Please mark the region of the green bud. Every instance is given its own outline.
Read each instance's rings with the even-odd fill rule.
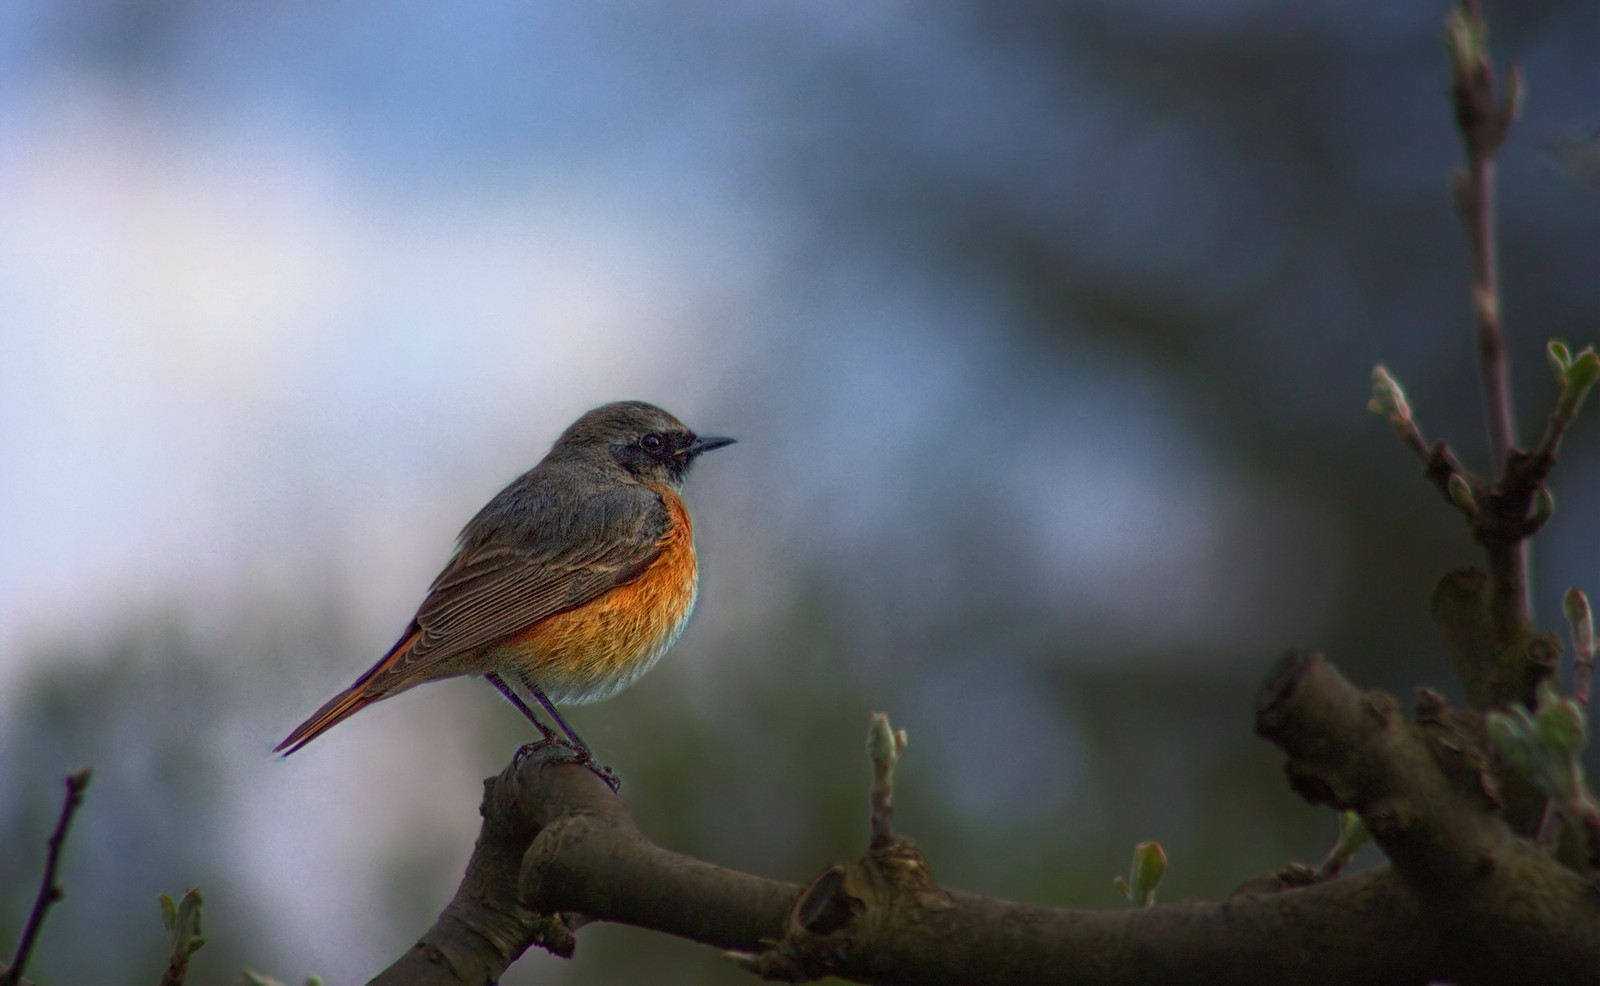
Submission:
[[[1576,587],[1568,588],[1563,600],[1563,607],[1565,615],[1571,625],[1575,650],[1580,657],[1594,654],[1594,627],[1591,607],[1586,594]]]
[[[893,763],[906,748],[908,744],[908,738],[905,730],[892,730],[887,713],[873,713],[871,717],[868,742],[869,755],[874,763]]]
[[[873,712],[870,719],[867,747],[874,774],[875,787],[886,788],[892,785],[897,761],[908,745],[908,738],[905,730],[892,730],[887,713]]]
[[[1367,409],[1398,423],[1410,421],[1411,410],[1402,388],[1397,380],[1392,376],[1384,365],[1378,364],[1371,373],[1372,390]]]
[[[1467,480],[1458,473],[1452,473],[1447,483],[1448,492],[1451,500],[1463,513],[1470,517],[1478,514],[1478,507],[1471,486]]]
[[[1566,618],[1574,625],[1591,622],[1591,609],[1585,593],[1576,587],[1569,587],[1563,598],[1563,608]]]
[[[201,897],[198,889],[189,889],[176,904],[165,894],[158,895],[164,924],[169,933],[172,952],[185,959],[203,946],[205,940],[201,935]]]
[[[1141,907],[1153,906],[1157,889],[1167,869],[1167,857],[1159,842],[1145,841],[1135,845],[1128,879],[1117,877],[1112,881],[1130,902]]]
[[[1481,49],[1472,19],[1462,10],[1457,8],[1450,11],[1445,20],[1445,44],[1451,58],[1454,71],[1458,76],[1469,73],[1481,56]]]
[[[1533,508],[1533,519],[1541,525],[1549,520],[1553,515],[1555,508],[1553,493],[1546,487],[1542,486],[1534,493]]]

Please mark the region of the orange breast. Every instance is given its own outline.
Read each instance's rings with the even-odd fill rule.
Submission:
[[[501,654],[537,683],[554,703],[575,704],[608,699],[647,671],[677,639],[691,614],[697,596],[698,574],[690,517],[680,497],[670,489],[652,484],[667,506],[672,520],[660,543],[661,552],[641,576],[579,607],[550,617],[508,644]]]

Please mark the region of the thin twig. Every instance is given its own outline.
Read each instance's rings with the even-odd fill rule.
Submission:
[[[896,842],[892,824],[893,779],[896,763],[908,744],[905,730],[892,730],[886,713],[876,712],[871,715],[867,746],[874,773],[874,779],[870,794],[870,847],[877,849],[886,848]]]
[[[1472,300],[1492,462],[1503,463],[1507,454],[1516,443],[1506,346],[1501,317],[1498,256],[1496,246],[1495,177],[1496,163],[1491,155],[1471,152],[1474,144],[1468,141],[1469,153],[1465,179],[1457,187],[1457,206],[1468,236],[1472,265]]]
[[[1532,454],[1533,467],[1537,468],[1546,476],[1554,464],[1563,436],[1575,419],[1575,413],[1562,413],[1554,410],[1547,421],[1545,432],[1539,446]]]
[[[19,983],[48,908],[64,896],[64,889],[56,880],[62,847],[73,817],[83,798],[83,793],[89,782],[91,771],[87,768],[67,776],[65,780],[67,792],[55,829],[49,839],[46,866],[39,890],[9,969],[0,979],[0,986],[15,986]]]
[[[1477,515],[1478,481],[1458,460],[1445,441],[1441,440],[1430,446],[1416,421],[1403,389],[1399,382],[1382,363],[1372,371],[1372,396],[1368,406],[1369,410],[1386,418],[1403,442],[1423,463],[1426,476],[1445,498],[1471,519]],[[1459,484],[1465,484],[1461,493],[1452,488]]]
[[[1509,493],[1508,506],[1526,506],[1539,482],[1528,487],[1526,496],[1506,488],[1526,481],[1520,474],[1527,457],[1517,454],[1505,335],[1502,326],[1495,201],[1495,158],[1518,111],[1522,81],[1514,65],[1503,90],[1498,92],[1486,42],[1487,25],[1478,0],[1462,0],[1446,19],[1446,41],[1451,57],[1452,94],[1467,165],[1452,175],[1455,204],[1468,240],[1472,272],[1471,299],[1494,472],[1502,472],[1501,494]],[[1505,543],[1484,542],[1489,551],[1497,625],[1512,634],[1527,624],[1531,607],[1528,594],[1526,533]],[[1552,458],[1559,431],[1549,439]]]
[[[1488,58],[1485,37],[1487,28],[1478,0],[1462,0],[1461,8],[1451,16],[1448,39],[1453,56],[1452,93],[1467,160],[1465,171],[1456,173],[1454,183],[1456,205],[1468,237],[1472,269],[1472,298],[1492,456],[1495,463],[1502,464],[1515,441],[1507,355],[1501,317],[1495,198],[1495,157],[1516,114],[1517,70],[1513,67],[1506,99],[1498,101],[1493,68]]]

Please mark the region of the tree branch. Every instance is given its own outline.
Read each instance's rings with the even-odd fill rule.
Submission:
[[[0,971],[0,986],[16,986],[23,982],[22,975],[48,909],[64,896],[64,889],[56,880],[62,849],[73,818],[83,799],[83,795],[91,776],[90,769],[84,769],[65,777],[66,793],[56,826],[47,843],[48,848],[46,864],[40,887],[9,968]]]
[[[0,977],[8,977],[3,980],[10,983],[9,977],[13,968],[5,963],[0,962]],[[35,986],[32,980],[20,976],[15,981],[15,986]]]
[[[1487,46],[1487,25],[1477,0],[1464,0],[1446,19],[1446,44],[1451,57],[1452,96],[1467,165],[1450,176],[1456,208],[1465,229],[1471,260],[1471,297],[1493,466],[1504,473],[1497,489],[1488,491],[1489,500],[1505,499],[1484,514],[1519,526],[1527,519],[1529,502],[1544,478],[1542,474],[1530,485],[1520,473],[1525,463],[1512,463],[1516,442],[1505,338],[1502,326],[1494,187],[1495,159],[1519,111],[1521,87],[1520,74],[1514,65],[1503,93],[1498,92]],[[1495,623],[1503,641],[1520,635],[1529,622],[1530,603],[1527,576],[1527,535],[1483,537],[1499,531],[1474,529],[1489,555],[1494,587]]]
[[[1497,465],[1504,463],[1507,453],[1516,445],[1505,338],[1502,330],[1497,246],[1494,179],[1497,154],[1517,113],[1521,82],[1515,67],[1503,103],[1497,95],[1493,69],[1487,54],[1487,28],[1478,0],[1463,0],[1446,21],[1446,40],[1451,56],[1452,98],[1467,160],[1465,169],[1451,175],[1456,207],[1467,234],[1471,258],[1473,309],[1492,458]]]
[[[1417,722],[1404,723],[1394,698],[1379,692],[1360,692],[1318,655],[1296,651],[1281,659],[1257,698],[1257,730],[1287,752],[1290,783],[1309,801],[1357,811],[1392,864],[1394,873],[1423,911],[1416,946],[1433,954],[1432,975],[1460,982],[1583,982],[1600,966],[1600,906],[1588,881],[1508,830],[1498,813],[1499,801],[1479,714],[1448,708],[1441,697],[1426,689],[1419,691]]]
[[[1357,810],[1395,866],[1293,889],[1235,893],[1229,900],[1103,911],[1051,908],[971,895],[939,886],[918,848],[902,836],[877,842],[859,859],[827,867],[806,889],[726,869],[665,850],[639,832],[626,806],[591,772],[547,750],[521,751],[501,775],[486,782],[484,830],[460,890],[423,941],[375,981],[380,983],[479,984],[491,982],[531,943],[570,955],[572,929],[590,921],[617,921],[736,951],[733,960],[764,977],[796,981],[831,975],[863,982],[965,983],[1072,982],[1076,984],[1425,982],[1441,977],[1464,983],[1571,980],[1600,965],[1600,915],[1584,880],[1513,836],[1498,817],[1475,713],[1457,712],[1425,692],[1420,722],[1408,726],[1390,697],[1357,691],[1320,657],[1296,654],[1279,663],[1258,701],[1258,729],[1290,753],[1290,779],[1304,795]]]
[[[519,765],[525,761],[521,750],[503,774],[485,781],[485,794],[479,810],[485,820],[462,882],[453,898],[430,929],[410,950],[370,982],[375,986],[448,986],[493,983],[532,944],[542,944],[556,954],[570,955],[574,944],[570,930],[558,916],[542,915],[522,905],[517,896],[516,876],[523,856],[538,829],[519,806]]]

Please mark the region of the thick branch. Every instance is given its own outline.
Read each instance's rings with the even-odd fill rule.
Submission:
[[[1600,910],[1587,881],[1510,832],[1498,814],[1498,796],[1488,769],[1478,716],[1448,708],[1437,694],[1424,691],[1419,698],[1417,723],[1405,723],[1393,698],[1380,692],[1360,692],[1317,654],[1291,653],[1279,662],[1258,697],[1257,729],[1290,755],[1286,769],[1293,787],[1309,800],[1359,812],[1403,884],[1422,908],[1417,947],[1437,950],[1435,975],[1463,982],[1579,981],[1600,967]]]
[[[519,804],[507,806],[540,827],[515,875],[527,905],[548,912],[574,912],[595,920],[613,921],[667,933],[724,949],[753,949],[779,934],[783,916],[800,887],[745,874],[662,849],[639,832],[626,805],[589,771],[571,764],[540,765],[531,757],[512,767],[512,780],[523,793]]]
[[[1532,703],[1539,681],[1556,671],[1561,648],[1557,639],[1550,633],[1535,633],[1526,626],[1521,634],[1502,640],[1495,624],[1496,601],[1490,595],[1497,583],[1483,569],[1469,568],[1448,572],[1437,585],[1432,602],[1432,617],[1444,636],[1457,676],[1472,707],[1483,710],[1501,707],[1516,701]]]
[[[537,910],[631,924],[740,952],[740,963],[769,977],[796,979],[833,975],[864,982],[1133,984],[1138,983],[1424,983],[1443,976],[1462,983],[1514,981],[1500,974],[1513,967],[1555,982],[1600,962],[1599,923],[1577,877],[1497,829],[1487,798],[1461,794],[1452,778],[1430,780],[1444,798],[1467,802],[1469,821],[1408,821],[1399,815],[1422,809],[1427,799],[1404,800],[1400,784],[1381,780],[1434,770],[1432,755],[1395,736],[1357,754],[1388,799],[1368,798],[1338,778],[1343,761],[1326,735],[1310,763],[1326,763],[1320,777],[1373,814],[1386,842],[1408,865],[1280,892],[1238,894],[1228,900],[1101,911],[1062,909],[1014,903],[942,889],[914,845],[900,838],[852,862],[829,867],[807,888],[732,871],[661,849],[638,831],[626,806],[586,769],[541,755],[519,755],[501,776],[486,782],[484,831],[461,889],[429,935],[378,982],[485,984],[540,935],[570,947],[562,926]],[[1277,708],[1284,737],[1315,736],[1322,729],[1386,735],[1408,728],[1386,713],[1370,728],[1369,702],[1345,684],[1355,703],[1290,686],[1293,697]],[[1466,907],[1458,895],[1419,891],[1423,872],[1437,872],[1484,895],[1485,904]],[[1375,762],[1393,754],[1405,766],[1388,771]],[[1281,671],[1274,690],[1285,692]]]
[[[503,774],[485,781],[485,795],[479,810],[485,821],[463,879],[455,895],[429,931],[408,952],[370,982],[375,986],[482,986],[493,983],[531,945],[539,942],[559,954],[570,954],[573,946],[570,932],[559,918],[540,914],[522,905],[517,897],[516,880],[522,857],[537,829],[520,807],[517,767],[524,760],[520,753]]]
[[[769,978],[798,979],[826,975],[870,983],[966,984],[1070,983],[1076,986],[1166,984],[1345,984],[1353,982],[1422,983],[1428,980],[1426,955],[1405,932],[1417,926],[1417,913],[1388,871],[1272,894],[1249,894],[1218,902],[1186,902],[1146,908],[1075,910],[1020,904],[956,892],[943,893],[938,904],[907,895],[875,898],[857,885],[846,899],[864,902],[858,915],[838,929],[794,929],[777,948],[747,963]],[[831,881],[849,890],[848,881]]]
[[[1257,706],[1257,730],[1291,756],[1286,768],[1292,787],[1310,802],[1358,812],[1399,873],[1416,884],[1421,892],[1456,895],[1460,882],[1478,870],[1483,859],[1510,839],[1498,816],[1496,794],[1485,780],[1481,743],[1464,729],[1450,741],[1460,756],[1456,771],[1446,776],[1420,728],[1404,722],[1395,699],[1381,692],[1359,692],[1328,663],[1315,653],[1293,652],[1281,659],[1262,688]]]

